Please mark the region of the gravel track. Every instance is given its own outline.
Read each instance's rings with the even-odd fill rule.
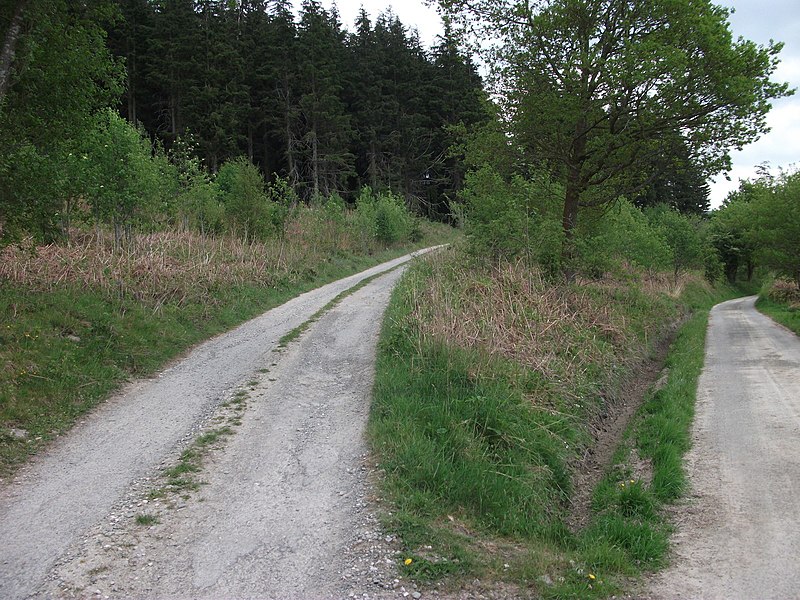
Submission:
[[[86,596],[98,593],[83,586],[103,572],[129,574],[131,581],[115,581],[115,597],[145,596],[250,597],[289,597],[307,592],[302,574],[312,567],[323,573],[326,583],[335,569],[330,553],[352,541],[348,531],[330,525],[365,503],[362,433],[368,410],[375,345],[381,316],[399,270],[379,278],[347,298],[314,326],[295,349],[276,355],[277,341],[341,293],[367,278],[407,262],[415,253],[309,292],[200,346],[152,380],[132,382],[19,472],[15,480],[0,486],[0,598],[12,600],[37,594]],[[250,380],[259,380],[251,393],[259,396],[220,456],[212,456],[202,494],[205,502],[178,506],[174,512],[182,517],[164,526],[177,528],[159,536],[164,561],[134,574],[133,564],[110,560],[98,565],[90,556],[92,544],[112,531],[131,531],[131,514],[139,509],[161,466],[167,465],[236,390]],[[320,549],[330,564],[312,562],[298,548]],[[264,374],[258,370],[273,365],[274,373]],[[281,555],[280,569],[268,566]],[[137,547],[128,545],[129,554],[136,557]],[[389,548],[380,548],[381,561]]]
[[[755,310],[753,297],[722,303],[711,311],[707,340],[705,366],[698,383],[698,403],[691,450],[687,459],[693,497],[677,508],[678,524],[672,566],[654,579],[645,597],[662,600],[691,599],[797,599],[800,549],[800,429],[800,338]]]

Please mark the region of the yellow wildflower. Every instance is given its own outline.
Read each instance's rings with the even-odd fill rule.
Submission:
[[[405,565],[407,566],[411,564],[412,564],[413,560],[410,558],[406,558],[404,562]]]

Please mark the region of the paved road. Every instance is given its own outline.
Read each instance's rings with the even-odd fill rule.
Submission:
[[[674,566],[654,580],[649,597],[661,599],[787,599],[800,597],[800,338],[756,311],[753,297],[724,302],[711,310],[704,371],[700,377],[693,449],[687,457],[693,496],[685,507],[675,540]]]
[[[194,428],[240,385],[258,375],[258,370],[272,363],[278,339],[303,322],[341,292],[369,277],[409,261],[411,254],[305,294],[245,324],[196,348],[185,358],[154,379],[132,383],[20,472],[13,482],[0,487],[0,598],[8,600],[27,597],[41,587],[53,567],[69,547],[81,541],[91,527],[104,519],[130,490],[131,483],[155,473],[167,454],[193,433]],[[209,567],[202,569],[205,578],[190,580],[202,589],[219,578],[215,565],[225,565],[215,547],[195,548],[192,559]],[[276,419],[285,407],[288,428],[297,411],[293,401],[284,407],[277,398],[268,410],[277,413],[262,416],[268,420]],[[269,440],[250,442],[259,459],[268,462]],[[249,536],[229,539],[225,543],[231,551],[247,549]],[[246,476],[253,486],[268,475],[252,472]],[[248,528],[257,526],[247,520],[230,526]],[[336,350],[335,345],[322,345],[318,351]],[[334,358],[345,358],[348,351],[344,350]],[[370,315],[378,320],[379,313],[373,310]],[[221,500],[232,506],[234,499]],[[305,378],[305,385],[317,385]],[[360,414],[366,411],[361,400]]]

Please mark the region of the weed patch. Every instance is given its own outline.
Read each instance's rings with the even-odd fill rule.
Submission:
[[[159,523],[159,520],[157,516],[150,514],[140,514],[135,516],[135,521],[138,525],[145,526],[149,526],[154,525]]]

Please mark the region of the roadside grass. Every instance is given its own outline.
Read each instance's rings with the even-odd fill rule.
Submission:
[[[279,246],[244,244],[240,240],[206,238],[192,234],[155,234],[139,236],[131,250],[115,251],[110,238],[74,237],[71,245],[23,249],[10,247],[0,252],[0,478],[8,475],[30,455],[67,428],[129,378],[151,375],[196,343],[227,330],[306,291],[433,243],[451,240],[454,234],[449,227],[423,224],[424,238],[420,243],[382,247],[373,242],[365,245],[323,234],[311,239],[308,234],[292,243],[288,238]]]
[[[757,299],[756,306],[758,310],[792,331],[796,334],[800,336],[800,308],[795,307],[766,298],[762,298]]]
[[[756,304],[757,309],[777,322],[791,330],[796,334],[800,336],[800,292],[795,283],[782,280],[774,280],[766,283],[762,289]]]
[[[385,525],[400,536],[411,564],[400,566],[410,578],[457,587],[464,580],[501,581],[518,587],[520,597],[565,598],[605,597],[620,592],[626,578],[664,565],[671,529],[662,507],[680,497],[687,483],[681,459],[689,446],[697,378],[703,363],[707,310],[731,290],[715,290],[689,279],[680,283],[680,301],[668,279],[586,282],[579,286],[556,285],[517,265],[494,270],[464,269],[451,252],[414,265],[394,294],[382,330],[369,435],[384,475],[383,484],[389,503]],[[666,325],[691,307],[695,312],[680,330],[667,361],[669,376],[663,389],[650,393],[626,433],[608,471],[593,492],[590,523],[578,532],[568,528],[573,465],[590,447],[589,425],[613,398],[614,383],[666,332]]]

